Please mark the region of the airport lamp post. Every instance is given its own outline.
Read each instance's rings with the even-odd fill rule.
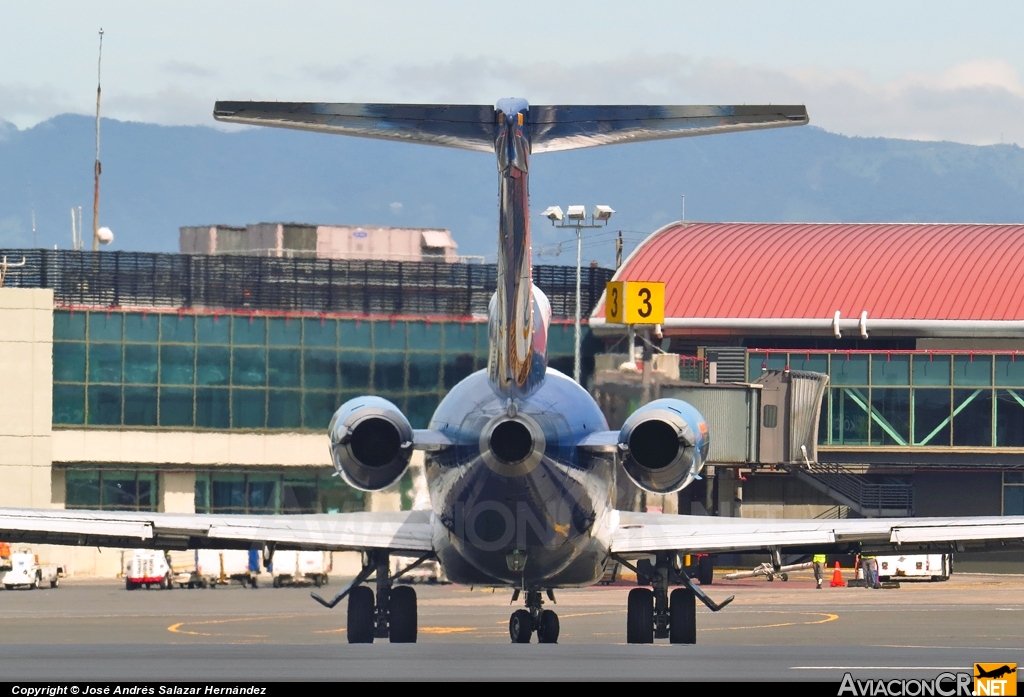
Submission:
[[[552,221],[553,226],[568,229],[575,229],[577,240],[576,281],[576,294],[574,360],[574,379],[577,383],[581,383],[581,263],[582,229],[604,227],[615,211],[606,205],[596,205],[588,221],[585,206],[581,205],[570,205],[565,215],[559,206],[549,207],[541,214]]]

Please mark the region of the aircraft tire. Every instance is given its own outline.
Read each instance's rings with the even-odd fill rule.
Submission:
[[[512,643],[530,643],[533,631],[533,620],[529,611],[521,609],[512,613],[509,623],[509,630]]]
[[[670,598],[670,644],[696,644],[696,595],[688,588],[680,588],[672,591]]]
[[[389,638],[391,643],[416,643],[417,637],[417,597],[414,589],[409,586],[400,586],[392,589],[389,598]]]
[[[714,559],[710,556],[704,556],[699,558],[698,563],[698,580],[701,586],[710,585],[713,583],[714,569]]]
[[[654,592],[648,588],[634,588],[629,592],[627,604],[627,644],[652,644],[654,639]]]
[[[347,630],[348,642],[352,644],[361,643],[373,643],[374,633],[374,594],[372,590],[365,586],[354,587],[348,597]]]
[[[538,643],[549,644],[556,644],[558,639],[560,627],[558,617],[554,611],[548,610],[543,610],[540,616],[537,631]]]

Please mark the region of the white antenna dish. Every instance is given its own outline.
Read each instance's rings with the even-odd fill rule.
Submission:
[[[113,232],[107,227],[100,227],[97,233],[97,238],[100,243],[105,245],[113,243],[114,236]]]

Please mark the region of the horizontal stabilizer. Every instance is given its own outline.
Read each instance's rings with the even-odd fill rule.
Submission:
[[[214,112],[216,120],[243,124],[282,127],[381,139],[431,144],[493,153],[499,117],[494,107],[487,105],[433,105],[269,102],[216,102]],[[806,107],[797,106],[530,106],[526,122],[534,154],[603,145],[806,124],[808,120]]]

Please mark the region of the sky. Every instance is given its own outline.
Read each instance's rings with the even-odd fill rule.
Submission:
[[[985,2],[749,2],[518,0],[500,3],[472,1],[276,2],[220,2],[181,0],[171,3],[0,0],[0,118],[24,129],[63,112],[94,113],[99,28],[103,28],[103,113],[112,118],[165,124],[215,126],[211,114],[215,99],[360,102],[493,103],[502,96],[523,96],[533,103],[806,103],[813,124],[843,135],[953,141],[972,144],[1024,143],[1024,40],[1024,3],[989,0]]]

